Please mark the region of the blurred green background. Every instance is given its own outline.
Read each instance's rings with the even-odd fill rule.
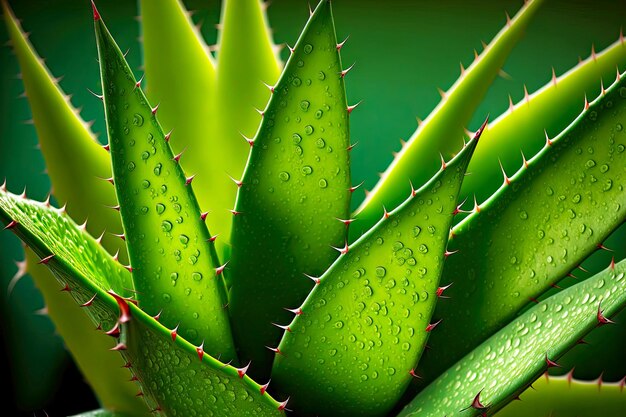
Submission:
[[[424,119],[440,99],[437,88],[448,89],[459,75],[459,62],[469,67],[475,50],[482,51],[481,41],[489,42],[505,23],[505,10],[512,16],[522,4],[522,0],[477,1],[460,0],[386,1],[363,0],[334,0],[334,8],[338,38],[351,37],[342,52],[344,67],[357,62],[347,78],[348,102],[364,101],[351,117],[352,141],[360,142],[351,155],[354,183],[365,181],[364,188],[371,189],[400,145],[399,139],[409,137],[416,127],[416,117]],[[8,232],[0,235],[0,314],[5,353],[2,357],[4,378],[10,378],[12,390],[3,390],[3,405],[8,405],[8,415],[19,415],[17,410],[47,410],[50,415],[67,415],[95,407],[94,399],[71,363],[53,326],[41,312],[43,301],[28,278],[22,279],[10,295],[6,289],[17,268],[14,262],[23,258],[20,242]],[[492,119],[507,109],[509,93],[515,102],[522,98],[524,84],[532,92],[550,80],[553,66],[558,76],[591,54],[592,44],[597,52],[616,40],[626,19],[626,0],[548,0],[506,63],[502,76],[496,80],[469,127],[474,130],[488,113]],[[92,26],[91,8],[87,0],[22,0],[10,2],[32,42],[55,76],[64,76],[60,83],[76,107],[82,107],[84,120],[95,120],[94,131],[105,132],[102,105],[88,93],[87,88],[99,91],[99,77]],[[42,199],[48,194],[50,187],[33,126],[24,122],[31,118],[27,101],[18,97],[23,90],[16,61],[8,47],[0,48],[0,178],[7,178],[10,189],[14,191],[27,187],[29,197]],[[591,363],[576,374],[580,377],[593,379],[604,369],[606,380],[620,379],[626,371],[623,365],[626,343],[624,330],[604,326],[595,337],[596,343],[566,360],[567,365]],[[141,75],[140,23],[137,18],[137,3],[132,0],[99,0],[98,6],[122,49],[131,48],[127,59]],[[294,43],[308,16],[307,2],[298,0],[272,0],[268,12],[276,43]],[[189,0],[184,2],[194,15],[209,45],[215,42],[221,2],[212,0]],[[5,28],[0,26],[0,44],[7,40]],[[361,191],[355,194],[354,207],[364,198]],[[587,92],[591,98],[597,91]],[[596,365],[598,356],[604,359]]]

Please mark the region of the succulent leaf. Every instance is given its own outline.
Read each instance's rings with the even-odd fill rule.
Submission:
[[[258,112],[264,109],[270,97],[270,92],[263,83],[274,86],[280,74],[281,67],[267,22],[265,10],[266,4],[259,0],[225,0],[222,5],[221,29],[218,42],[217,87],[219,143],[214,147],[221,150],[215,172],[216,181],[221,181],[219,191],[221,200],[217,206],[215,215],[221,225],[216,231],[220,234],[220,241],[230,242],[230,227],[232,223],[232,215],[227,211],[234,207],[237,190],[229,176],[238,179],[242,177],[249,152],[249,146],[241,136],[253,137],[257,131],[261,118]]]
[[[533,383],[532,388],[523,392],[520,397],[521,401],[514,401],[497,413],[498,417],[523,417],[527,416],[546,417],[550,416],[569,417],[595,417],[600,413],[606,417],[619,417],[626,408],[626,395],[623,391],[624,386],[623,382],[609,383],[602,381],[602,377],[595,381],[584,381],[573,379],[571,373],[561,377],[547,376],[539,379]]]
[[[60,205],[67,204],[67,210],[73,218],[81,220],[89,219],[88,230],[96,236],[106,230],[114,234],[122,229],[119,214],[109,208],[116,205],[115,190],[103,179],[111,177],[110,162],[107,153],[98,143],[86,124],[63,92],[28,41],[6,1],[2,1],[3,12],[13,48],[19,62],[26,93],[31,108],[39,145],[46,162],[46,169],[52,183],[54,197]],[[120,250],[120,256],[125,260],[125,243],[107,234],[103,238],[103,245],[112,253]]]
[[[623,191],[626,181],[626,151],[626,134],[621,126],[626,125],[626,79],[622,76],[583,111],[567,129],[553,139],[547,139],[543,150],[521,167],[515,175],[504,180],[501,189],[452,230],[451,247],[460,251],[444,267],[444,279],[456,283],[449,291],[450,301],[439,305],[437,314],[446,319],[446,324],[431,340],[433,349],[424,364],[424,376],[430,380],[508,322],[525,306],[570,272],[601,245],[604,239],[626,220],[626,195]],[[470,316],[478,325],[469,327],[464,322]]]
[[[146,81],[146,93],[152,103],[159,103],[159,121],[167,132],[172,131],[173,139],[171,145],[176,154],[185,150],[184,165],[193,173],[198,174],[194,181],[194,189],[201,209],[209,214],[206,219],[210,229],[221,237],[217,245],[228,241],[226,237],[230,234],[231,219],[226,209],[233,207],[236,193],[224,172],[227,168],[223,154],[208,151],[222,148],[222,139],[218,132],[219,117],[217,113],[216,98],[217,85],[216,64],[203,39],[180,0],[153,1],[143,0],[140,2]],[[238,157],[245,161],[246,153]]]
[[[108,409],[127,413],[130,416],[146,416],[148,411],[143,401],[136,396],[137,391],[135,386],[127,383],[129,376],[128,372],[123,366],[125,361],[118,355],[112,355],[110,351],[111,343],[111,338],[102,332],[94,331],[94,323],[82,310],[80,305],[68,299],[67,291],[59,291],[60,287],[50,270],[43,264],[39,264],[40,258],[31,250],[26,248],[26,258],[28,271],[33,277],[37,287],[44,295],[47,313],[54,323],[56,332],[62,336],[65,346],[69,349],[76,364],[96,394],[102,406]]]
[[[417,185],[423,184],[437,170],[440,153],[448,160],[459,147],[463,140],[465,129],[492,82],[497,76],[510,52],[523,34],[528,24],[542,4],[543,0],[527,1],[514,18],[507,21],[506,25],[467,70],[462,71],[461,76],[445,95],[440,103],[427,118],[421,123],[372,191],[368,195],[355,213],[358,218],[350,232],[351,240],[355,239],[362,233],[375,224],[383,213],[383,208],[392,209],[402,202],[404,197],[410,190],[407,179]]]
[[[506,172],[512,172],[518,168],[522,162],[520,150],[526,155],[535,155],[545,144],[544,131],[552,136],[566,128],[575,117],[579,115],[585,96],[592,97],[600,93],[600,80],[604,80],[607,85],[615,78],[616,68],[624,68],[626,64],[626,46],[623,37],[599,53],[593,54],[569,71],[557,78],[556,76],[540,89],[522,100],[491,123],[483,134],[484,139],[478,147],[468,169],[472,173],[463,184],[461,195],[475,195],[479,202],[486,200],[501,184],[500,178],[501,170],[499,160]]]
[[[566,351],[576,344],[589,332],[598,326],[607,323],[609,318],[626,306],[626,261],[622,261],[587,280],[560,292],[530,309],[484,342],[429,385],[400,413],[398,417],[415,416],[454,416],[491,415],[515,398],[549,368],[559,366],[556,362]]]
[[[336,219],[347,219],[349,214],[350,180],[348,161],[349,132],[347,107],[341,65],[329,0],[322,0],[312,15],[295,47],[278,84],[272,88],[273,93],[254,141],[237,199],[232,237],[233,249],[229,270],[231,282],[230,307],[234,334],[242,362],[252,361],[261,376],[271,368],[272,352],[265,347],[276,347],[282,331],[271,324],[289,320],[289,314],[283,309],[299,305],[314,284],[301,274],[319,275],[338,255],[331,246],[343,246],[347,227]]]
[[[96,14],[95,25],[104,98],[104,103],[115,184],[131,263],[131,269],[141,307],[152,316],[160,313],[163,324],[172,328],[180,324],[180,334],[194,344],[207,343],[207,353],[230,360],[236,357],[227,313],[224,308],[226,301],[224,282],[211,236],[204,222],[190,183],[193,177],[185,177],[178,156],[174,156],[166,136],[156,118],[156,107],[151,107],[133,75],[121,52],[105,26],[100,15]]]
[[[160,412],[164,415],[186,415],[192,402],[200,415],[257,416],[283,415],[284,406],[273,399],[257,384],[236,368],[218,361],[203,351],[203,345],[193,346],[174,330],[166,328],[155,319],[138,308],[131,297],[132,285],[128,271],[118,263],[90,236],[62,212],[43,204],[12,195],[3,190],[0,194],[0,220],[34,250],[44,264],[51,269],[60,281],[64,291],[69,293],[98,326],[116,339],[117,343],[111,350],[120,352],[126,361],[126,367],[132,371],[133,380],[141,385],[140,396],[144,396],[154,412]]]
[[[67,204],[68,213],[78,219],[89,219],[86,228],[97,236],[105,230],[116,232],[121,230],[120,214],[109,208],[117,204],[113,187],[102,179],[111,177],[111,169],[107,153],[98,143],[88,127],[59,86],[31,45],[6,1],[2,1],[3,14],[12,46],[20,65],[23,82],[32,112],[34,126],[37,132],[39,145],[46,162],[47,173],[50,178],[55,199],[61,204]],[[33,253],[26,249],[27,271],[44,297],[48,314],[53,321],[66,346],[103,405],[112,409],[140,411],[144,407],[136,398],[131,386],[121,383],[127,379],[125,374],[119,367],[120,359],[108,353],[108,337],[93,331],[93,325],[81,314],[76,314],[77,306],[63,302],[66,294],[59,293],[57,285],[48,269],[37,264],[37,260]],[[127,257],[124,242],[109,234],[104,234],[101,243],[112,253],[119,251],[120,260],[125,261]],[[38,366],[36,357],[30,357],[28,363]]]
[[[418,191],[412,191],[409,198],[395,210],[384,215],[380,222],[350,248],[346,246],[337,260],[319,279],[318,283],[287,328],[276,355],[272,376],[280,388],[291,393],[293,408],[304,415],[385,415],[396,403],[410,382],[430,332],[437,324],[430,321],[439,294],[438,287],[444,261],[449,255],[446,246],[461,184],[468,164],[481,132],[449,163],[443,163],[438,173]],[[315,386],[335,388],[331,390],[311,390]]]

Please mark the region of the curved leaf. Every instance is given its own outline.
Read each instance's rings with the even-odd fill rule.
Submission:
[[[421,355],[430,332],[437,324],[429,324],[439,294],[438,285],[447,251],[448,234],[456,208],[458,193],[468,164],[478,139],[479,134],[451,162],[442,164],[439,172],[418,191],[412,191],[406,202],[392,212],[385,214],[378,224],[351,247],[343,247],[340,258],[316,282],[316,286],[287,328],[276,355],[272,376],[282,390],[291,393],[294,410],[303,415],[351,415],[369,416],[384,415],[395,405],[412,378],[412,372]],[[332,387],[332,389],[314,389],[310,387]]]
[[[185,151],[184,163],[190,173],[197,174],[194,180],[196,194],[200,207],[209,213],[206,220],[211,230],[223,237],[229,235],[231,219],[226,210],[233,207],[236,193],[224,172],[226,152],[216,152],[223,148],[223,139],[218,132],[220,118],[216,104],[217,81],[215,63],[200,33],[194,25],[180,0],[169,0],[161,1],[141,0],[140,4],[147,94],[151,102],[159,104],[159,120],[165,131],[172,131],[172,146],[175,153]],[[245,161],[245,153],[240,159]]]
[[[279,404],[260,386],[245,375],[245,369],[238,369],[214,359],[199,346],[193,346],[174,330],[168,329],[134,305],[136,301],[128,296],[133,293],[129,273],[118,263],[86,232],[78,228],[66,214],[47,205],[18,197],[1,190],[0,195],[0,220],[34,250],[44,264],[52,270],[62,286],[101,329],[117,341],[109,354],[121,353],[132,376],[131,381],[137,381],[141,388],[138,395],[146,398],[151,410],[167,416],[190,415],[191,409],[201,415],[240,416],[283,416],[284,404]]]
[[[626,306],[626,261],[622,261],[591,278],[559,293],[535,306],[484,342],[429,385],[400,413],[400,417],[420,415],[424,417],[492,415],[522,392],[548,368],[559,365],[554,362],[589,332],[599,325],[610,323],[609,318]]]
[[[512,20],[507,20],[507,24],[496,36],[480,57],[466,70],[462,71],[461,76],[448,92],[444,94],[441,102],[418,128],[383,175],[381,179],[356,211],[358,219],[350,233],[352,240],[372,226],[383,213],[383,208],[394,209],[409,191],[407,178],[417,185],[422,184],[436,171],[440,153],[447,159],[454,155],[463,139],[466,127],[492,82],[498,74],[510,52],[523,34],[528,24],[544,0],[531,0],[526,3]]]
[[[336,219],[345,219],[349,216],[350,178],[348,163],[349,129],[344,84],[329,0],[320,2],[299,39],[273,94],[254,142],[238,196],[232,235],[233,251],[228,273],[232,282],[230,308],[235,338],[243,363],[252,360],[260,376],[266,374],[271,366],[272,354],[265,346],[275,347],[282,332],[271,323],[283,322],[290,317],[283,309],[299,304],[306,296],[313,285],[301,273],[320,274],[336,257],[337,253],[331,246],[343,246],[347,228]]]
[[[472,173],[463,184],[461,195],[475,195],[478,202],[485,201],[501,184],[500,178],[501,174],[500,161],[506,172],[512,172],[522,164],[522,152],[527,155],[535,155],[545,144],[544,131],[551,136],[564,130],[579,113],[585,96],[592,97],[600,93],[600,80],[607,82],[615,78],[616,67],[623,68],[626,64],[626,46],[622,38],[601,52],[592,55],[575,67],[558,78],[554,78],[547,84],[536,92],[521,101],[490,124],[484,133],[484,139],[477,148],[475,155],[467,171]]]
[[[237,189],[229,177],[240,178],[244,170],[250,148],[242,136],[253,137],[257,130],[261,119],[256,109],[261,110],[267,105],[270,93],[263,83],[273,85],[280,75],[281,65],[273,44],[265,13],[266,4],[259,0],[225,0],[222,5],[221,28],[218,41],[217,88],[217,111],[219,127],[219,144],[213,149],[220,149],[219,161],[214,174],[215,182],[219,182],[219,188],[215,191],[221,195],[214,215],[225,230],[218,230],[221,241],[230,242],[230,230],[225,229],[232,224],[232,215],[227,211],[234,208]]]
[[[545,417],[551,416],[558,417],[596,417],[599,413],[606,417],[620,417],[626,408],[626,395],[623,391],[623,382],[611,383],[596,381],[583,381],[571,378],[571,374],[563,377],[548,377],[539,379],[532,384],[533,389],[528,389],[522,393],[520,397],[521,401],[514,401],[497,413],[497,417],[524,417],[528,416]]]
[[[132,273],[141,306],[152,315],[161,314],[162,323],[171,327],[179,325],[181,335],[197,345],[206,340],[208,351],[215,356],[223,355],[227,360],[236,358],[227,314],[224,308],[226,302],[225,289],[220,266],[211,237],[205,225],[191,186],[191,177],[186,178],[179,162],[179,156],[175,157],[156,117],[156,108],[151,108],[122,54],[94,7],[95,26],[104,98],[104,103],[115,184],[132,267]]]
[[[455,282],[449,292],[451,299],[439,304],[437,315],[446,319],[446,323],[431,341],[432,349],[424,363],[424,375],[429,381],[512,319],[529,301],[537,298],[599,247],[605,238],[626,220],[626,194],[622,191],[626,185],[626,133],[622,126],[626,124],[626,79],[622,77],[597,99],[560,135],[547,141],[542,151],[523,165],[519,172],[504,181],[499,191],[453,229],[452,248],[460,250],[444,267],[444,282]]]

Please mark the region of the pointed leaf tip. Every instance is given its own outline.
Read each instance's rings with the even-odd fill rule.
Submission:
[[[91,5],[92,3],[93,15],[94,21],[97,21],[101,19],[100,15],[98,11],[94,1],[92,0]]]

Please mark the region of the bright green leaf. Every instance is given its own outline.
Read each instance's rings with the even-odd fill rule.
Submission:
[[[544,149],[530,160],[483,205],[452,230],[451,248],[460,251],[445,264],[443,280],[446,284],[454,282],[449,291],[451,299],[439,304],[435,317],[444,319],[444,324],[431,340],[432,349],[423,364],[425,380],[430,380],[515,317],[522,308],[575,268],[598,247],[608,235],[626,220],[626,194],[622,191],[626,183],[626,133],[621,125],[626,125],[626,81],[623,77],[597,99],[562,133],[545,144]]]
[[[276,356],[272,376],[282,391],[291,393],[294,410],[305,415],[379,416],[388,413],[399,399],[412,378],[411,373],[419,360],[430,332],[437,324],[429,323],[438,297],[438,285],[447,251],[446,246],[459,192],[469,160],[478,140],[478,136],[450,162],[442,165],[439,172],[418,191],[412,191],[405,203],[383,217],[378,224],[351,247],[344,247],[339,258],[321,277],[285,333]],[[330,387],[334,389],[311,389],[311,387]]]
[[[559,293],[535,306],[484,342],[429,385],[400,413],[399,417],[418,416],[422,417],[459,416],[475,416],[485,412],[490,416],[522,392],[565,353],[589,332],[604,322],[626,306],[626,260],[590,278]]]
[[[179,333],[196,345],[207,342],[207,352],[230,360],[236,357],[227,313],[225,309],[226,299],[222,271],[208,230],[205,225],[191,186],[191,177],[186,178],[178,160],[173,154],[166,137],[156,118],[156,108],[151,108],[122,54],[96,11],[95,24],[110,150],[113,163],[113,172],[132,268],[133,277],[141,306],[150,314],[161,314],[162,323],[169,327],[180,326]]]
[[[407,179],[416,185],[422,185],[437,169],[441,154],[448,160],[459,148],[464,136],[465,129],[492,82],[497,76],[510,52],[523,34],[527,26],[544,0],[531,0],[526,3],[514,18],[513,17],[468,69],[463,71],[461,76],[445,95],[440,103],[414,133],[372,191],[368,195],[356,212],[358,219],[350,233],[352,241],[368,229],[379,219],[383,212],[383,208],[392,209],[402,202],[404,197],[410,190]]]
[[[234,334],[243,364],[251,359],[259,375],[268,375],[273,353],[265,347],[276,347],[282,331],[271,324],[289,320],[289,315],[284,309],[300,304],[313,286],[302,273],[321,274],[338,254],[331,246],[343,246],[347,228],[337,219],[348,219],[350,197],[350,175],[348,161],[349,131],[346,98],[330,3],[325,0],[320,2],[299,39],[273,94],[256,137],[238,196],[232,235],[233,251],[229,267],[232,284],[230,306]]]
[[[160,410],[166,415],[189,415],[191,407],[200,415],[241,416],[280,416],[284,408],[241,370],[218,361],[202,350],[202,346],[193,346],[174,330],[168,329],[137,307],[130,296],[133,292],[129,273],[104,250],[92,237],[82,230],[63,212],[40,203],[18,197],[1,190],[0,195],[0,220],[34,250],[44,264],[50,268],[65,289],[98,326],[116,339],[110,355],[121,353],[129,370],[138,382],[151,410]]]

